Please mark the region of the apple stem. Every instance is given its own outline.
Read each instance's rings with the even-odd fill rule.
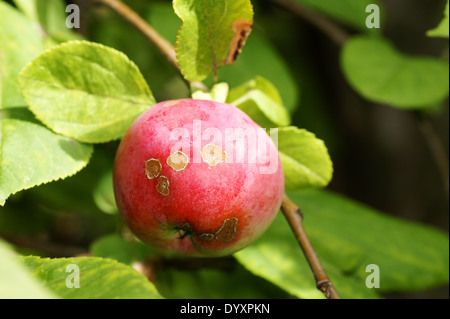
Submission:
[[[319,258],[310,241],[303,226],[303,215],[298,206],[288,198],[289,197],[284,193],[281,209],[293,231],[313,272],[316,282],[317,288],[322,291],[327,298],[332,299],[340,299],[340,297],[321,263]]]

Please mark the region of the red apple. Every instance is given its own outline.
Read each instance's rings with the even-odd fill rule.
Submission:
[[[152,246],[194,256],[220,256],[230,254],[248,245],[258,238],[269,226],[279,209],[284,191],[284,176],[277,149],[267,133],[242,111],[231,105],[205,100],[184,99],[159,103],[142,114],[131,126],[123,138],[118,149],[114,166],[114,188],[117,205],[127,225],[139,239]]]

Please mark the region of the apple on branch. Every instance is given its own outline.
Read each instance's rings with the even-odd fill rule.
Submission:
[[[161,102],[143,113],[130,127],[120,143],[114,165],[114,191],[117,204],[125,222],[138,238],[151,246],[193,256],[221,256],[233,253],[255,241],[268,227],[279,210],[284,192],[284,175],[277,149],[269,135],[247,115],[237,108],[228,104],[204,100],[185,99]]]

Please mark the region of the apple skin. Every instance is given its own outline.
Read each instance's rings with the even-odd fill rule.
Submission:
[[[154,247],[192,256],[222,256],[236,252],[260,237],[274,219],[280,207],[284,190],[284,176],[277,148],[267,133],[242,111],[231,105],[205,100],[184,99],[160,102],[139,116],[130,127],[124,136],[117,151],[113,175],[115,199],[119,210],[126,224],[139,239]],[[225,140],[231,131],[238,132],[243,129],[263,134],[258,135],[258,145],[264,145],[256,150],[255,142],[238,134],[231,135],[231,139],[240,140],[230,143]],[[181,167],[173,164],[172,154],[178,157]],[[237,154],[243,151],[245,156],[238,161]],[[249,154],[256,155],[256,160],[251,158]]]

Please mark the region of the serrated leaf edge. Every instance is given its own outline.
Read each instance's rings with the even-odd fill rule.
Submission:
[[[119,139],[121,136],[115,136],[108,139],[103,139],[94,141],[90,140],[85,140],[81,137],[75,137],[56,129],[52,128],[50,124],[35,111],[27,96],[23,92],[25,87],[24,78],[25,78],[23,74],[31,67],[34,61],[42,56],[47,54],[62,47],[77,44],[86,44],[90,46],[105,49],[124,58],[126,62],[133,68],[142,79],[145,84],[149,94],[150,102],[148,106],[150,107],[156,103],[156,101],[151,90],[147,82],[137,66],[127,55],[120,51],[110,47],[94,42],[83,40],[71,40],[50,48],[42,52],[22,68],[18,75],[18,79],[24,99],[28,108],[35,116],[42,123],[49,129],[58,134],[78,141],[84,143],[89,143],[93,144],[100,143],[104,143]],[[131,103],[138,104],[147,105],[147,104],[133,102]]]
[[[94,149],[92,145],[85,143],[77,142],[85,145],[90,148],[89,156],[86,161],[82,163],[78,168],[77,166],[73,172],[66,175],[55,178],[46,179],[44,178],[41,182],[31,186],[26,187],[11,193],[2,199],[0,196],[0,206],[4,206],[7,199],[11,196],[24,190],[30,189],[35,187],[53,182],[65,179],[73,176],[78,173],[87,166],[91,159],[93,154]],[[3,125],[3,120],[0,120],[0,163],[2,158],[2,145]],[[21,120],[17,119],[11,119],[17,121],[27,122],[34,125],[39,126],[40,125],[26,121]],[[42,125],[42,127],[48,130],[54,134],[59,135],[46,127]],[[67,138],[69,137],[64,137]]]

